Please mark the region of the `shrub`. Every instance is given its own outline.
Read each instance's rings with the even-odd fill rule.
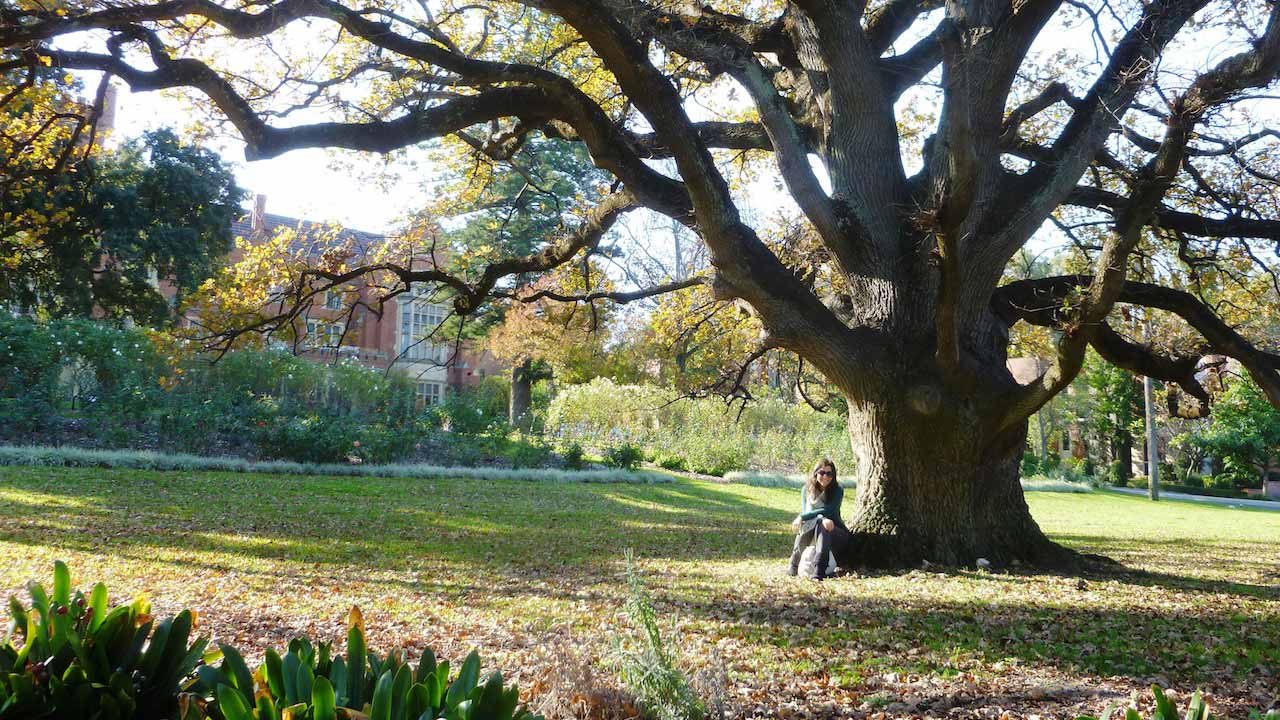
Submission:
[[[1185,476],[1180,484],[1185,486],[1203,489],[1205,485],[1204,479],[1200,474],[1192,473]]]
[[[705,705],[693,690],[689,677],[680,666],[677,650],[667,645],[658,626],[656,613],[633,564],[632,554],[629,550],[626,555],[626,570],[629,590],[625,608],[627,617],[636,636],[630,647],[620,645],[615,648],[615,661],[621,684],[637,701],[646,716],[662,720],[702,720],[706,714]]]
[[[842,469],[850,469],[854,463],[844,418],[836,413],[821,413],[777,395],[762,393],[759,399],[743,408],[727,405],[718,398],[680,399],[675,391],[651,385],[617,385],[604,378],[565,388],[550,402],[545,421],[546,431],[563,442],[574,440],[601,449],[624,442],[642,446],[658,465],[717,475],[734,470],[807,468],[820,456],[830,456]]]
[[[1161,483],[1161,489],[1170,492],[1179,492],[1196,495],[1225,498],[1239,499],[1243,499],[1247,497],[1245,493],[1232,489],[1207,488],[1177,484],[1171,484]]]
[[[580,443],[573,441],[563,448],[560,453],[562,461],[565,467],[572,470],[579,470],[583,468],[585,464],[585,456],[583,448]]]
[[[1125,466],[1124,461],[1118,459],[1113,461],[1108,465],[1107,472],[1107,479],[1111,484],[1122,487],[1126,484],[1128,479]]]
[[[679,471],[686,471],[689,469],[684,458],[677,454],[661,450],[654,453],[654,461],[658,466],[668,470]]]
[[[473,651],[462,664],[451,683],[449,662],[439,662],[428,647],[414,669],[398,649],[381,657],[366,648],[362,617],[358,608],[352,608],[347,638],[348,656],[333,655],[327,642],[316,646],[304,638],[292,640],[283,656],[272,650],[266,651],[263,665],[252,674],[243,658],[231,646],[221,645],[223,660],[219,666],[200,666],[193,694],[213,705],[225,720],[259,720],[280,718],[286,709],[293,719],[334,720],[369,707],[369,718],[473,718],[477,720],[534,720],[535,716],[518,706],[518,689],[505,684],[499,671],[481,678],[479,655]],[[263,679],[256,690],[254,677]]]
[[[1022,476],[1027,477],[1034,475],[1040,472],[1041,468],[1041,463],[1039,457],[1032,452],[1028,451],[1024,451],[1021,461],[1020,470]]]
[[[552,454],[552,449],[540,436],[521,433],[512,434],[506,441],[506,446],[501,454],[510,462],[513,468],[525,468],[540,467],[548,464]]]
[[[139,330],[127,330],[91,320],[61,320],[45,323],[5,315],[0,318],[0,420],[4,432],[44,432],[46,427],[57,420],[84,419],[80,427],[94,437],[115,436],[148,421],[162,390],[158,379],[165,374],[164,363],[147,334]]]
[[[630,443],[622,443],[607,449],[605,459],[608,466],[626,470],[633,470],[644,460],[643,450],[637,446]]]
[[[1233,476],[1225,474],[1211,475],[1205,483],[1205,487],[1222,490],[1235,490],[1235,484]]]
[[[443,402],[430,408],[427,414],[435,426],[447,428],[450,432],[465,435],[475,435],[488,432],[493,429],[506,426],[508,410],[508,390],[500,378],[489,378],[479,385],[446,394]]]
[[[88,596],[71,590],[70,574],[64,562],[56,562],[52,592],[33,582],[29,608],[12,599],[9,610],[13,625],[24,638],[20,647],[10,637],[0,648],[0,718],[60,717],[118,719],[172,717],[182,720],[280,720],[283,716],[303,720],[335,720],[339,717],[359,717],[366,706],[371,718],[465,718],[471,720],[538,720],[519,704],[517,688],[505,685],[499,672],[481,677],[479,655],[472,651],[450,682],[449,662],[438,662],[430,649],[425,650],[415,670],[398,650],[381,657],[366,648],[361,613],[354,607],[350,616],[346,657],[332,654],[329,643],[314,645],[304,637],[291,641],[284,655],[268,649],[263,664],[252,673],[240,652],[228,644],[208,653],[203,638],[188,642],[195,621],[190,610],[156,624],[150,617],[150,603],[143,597],[108,611],[108,590],[99,582]]]
[[[1049,452],[1042,460],[1041,465],[1042,469],[1047,472],[1059,468],[1062,464],[1062,458],[1057,452]]]
[[[150,604],[143,596],[124,606],[108,609],[107,589],[99,582],[88,595],[72,589],[68,566],[56,561],[51,593],[35,582],[29,586],[31,604],[25,607],[13,597],[9,609],[12,625],[24,638],[20,647],[10,638],[0,648],[0,687],[0,717],[168,717],[176,707],[179,685],[204,657],[205,640],[188,642],[194,620],[188,610],[157,624],[151,618]]]
[[[1131,478],[1128,485],[1135,488],[1146,489],[1149,487],[1149,478],[1145,475],[1136,475]]]

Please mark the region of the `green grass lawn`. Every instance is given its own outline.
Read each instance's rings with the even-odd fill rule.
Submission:
[[[257,648],[303,633],[337,639],[351,603],[363,607],[374,646],[430,644],[445,656],[459,657],[473,647],[525,687],[553,685],[566,648],[603,658],[624,629],[623,552],[631,547],[671,636],[679,638],[691,665],[727,671],[727,701],[734,716],[847,716],[861,712],[944,717],[1073,717],[1156,681],[1186,692],[1200,686],[1229,718],[1280,699],[1280,514],[1108,495],[1030,494],[1032,513],[1051,536],[1080,550],[1109,555],[1127,570],[1086,577],[927,572],[843,578],[821,584],[784,577],[796,490],[682,481],[663,485],[600,485],[375,479],[0,467],[0,589],[17,593],[28,580],[48,578],[54,559],[66,559],[81,586],[104,579],[118,598],[146,590],[162,614],[184,606],[198,610],[203,633]]]

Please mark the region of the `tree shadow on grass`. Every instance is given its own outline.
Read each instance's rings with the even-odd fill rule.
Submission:
[[[1124,609],[1032,604],[1024,602],[976,603],[933,598],[926,601],[860,594],[857,577],[830,581],[844,592],[824,592],[797,603],[795,598],[761,595],[703,600],[657,595],[665,602],[679,601],[679,614],[713,622],[730,634],[779,647],[785,657],[788,647],[799,647],[816,657],[830,658],[832,666],[846,665],[846,674],[881,672],[891,669],[920,674],[945,673],[957,656],[977,657],[989,665],[997,662],[1050,667],[1075,675],[1127,678],[1142,684],[1157,676],[1184,688],[1232,674],[1242,681],[1275,682],[1280,660],[1280,616],[1242,618],[1229,607],[1203,608],[1191,616],[1183,609],[1152,606]]]
[[[1235,572],[1263,578],[1275,575],[1280,569],[1280,554],[1260,555],[1256,544],[1233,542],[1218,542],[1185,538],[1162,540],[1146,538],[1132,540],[1098,535],[1054,533],[1051,539],[1079,548],[1099,549],[1113,556],[1141,558],[1151,556],[1155,551],[1176,553],[1179,566],[1201,569],[1210,575],[1221,571],[1224,566],[1228,566]],[[1280,584],[1261,584],[1157,571],[1127,566],[1122,559],[1114,565],[1098,565],[1088,568],[1083,577],[1119,580],[1129,584],[1183,591],[1251,597],[1280,599]]]
[[[56,482],[0,481],[0,488],[14,489],[0,510],[0,538],[29,545],[44,544],[88,552],[170,548],[188,552],[239,555],[257,559],[327,564],[366,563],[383,569],[410,568],[425,560],[483,565],[581,565],[614,560],[627,545],[650,557],[728,561],[780,556],[790,544],[789,514],[715,487],[678,483],[654,485],[543,485],[510,481],[477,483],[432,481],[274,478],[260,476],[248,487],[238,476],[221,474],[142,476],[102,472],[78,476],[63,471]]]

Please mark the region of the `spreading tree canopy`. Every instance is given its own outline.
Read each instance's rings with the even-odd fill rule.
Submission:
[[[1280,357],[1227,323],[1196,289],[1194,267],[1243,262],[1270,274],[1277,261],[1275,89],[1280,63],[1280,6],[1261,0],[888,0],[872,3],[849,0],[428,0],[350,4],[329,0],[6,3],[0,39],[8,68],[95,70],[119,77],[136,91],[189,88],[239,131],[252,161],[311,146],[385,153],[452,138],[489,158],[510,159],[537,137],[579,142],[612,180],[531,252],[504,254],[464,273],[417,264],[318,268],[317,289],[371,272],[390,274],[401,285],[428,282],[449,285],[463,314],[509,288],[507,278],[547,272],[593,251],[621,216],[641,209],[669,217],[694,231],[709,253],[709,272],[647,287],[559,294],[560,300],[629,300],[701,285],[750,309],[762,329],[758,347],[794,351],[848,397],[850,436],[858,457],[856,506],[846,509],[855,561],[884,565],[990,562],[1071,563],[1075,556],[1045,539],[1027,511],[1017,477],[1028,417],[1071,382],[1091,345],[1108,362],[1175,384],[1199,406],[1208,397],[1195,376],[1200,358],[1211,353],[1233,357],[1272,403],[1280,403]],[[806,242],[784,243],[744,212],[736,176],[747,164],[776,176],[804,223]],[[1011,258],[1057,225],[1081,247],[1092,265],[1088,272],[1001,283]],[[1173,355],[1135,341],[1114,316],[1119,305],[1178,317],[1201,338]],[[1040,377],[1020,385],[1004,367],[1011,328],[1020,321],[1055,328],[1051,362]],[[1136,273],[1137,258],[1159,255],[1183,263]]]

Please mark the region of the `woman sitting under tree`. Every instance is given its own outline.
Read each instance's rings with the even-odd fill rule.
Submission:
[[[848,545],[850,534],[841,518],[840,510],[844,492],[838,481],[836,467],[830,459],[824,457],[817,462],[806,482],[802,494],[801,513],[792,521],[792,527],[797,533],[790,561],[788,575],[797,576],[802,555],[809,544],[816,544],[817,555],[813,579],[822,580],[829,576],[827,570],[833,552],[839,555]]]

